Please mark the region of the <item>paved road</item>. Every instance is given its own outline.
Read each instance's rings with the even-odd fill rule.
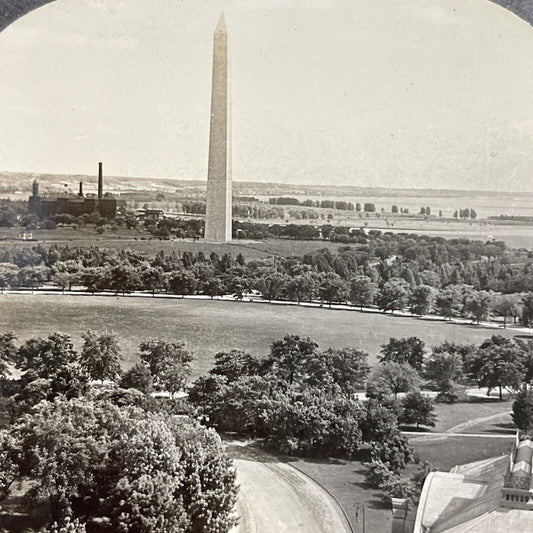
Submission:
[[[265,457],[250,458],[242,456],[234,459],[240,491],[237,506],[240,523],[231,533],[349,533],[351,530],[339,507],[327,492],[309,478],[291,466]]]

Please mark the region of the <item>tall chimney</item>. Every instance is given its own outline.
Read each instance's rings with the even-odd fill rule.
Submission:
[[[98,186],[98,197],[99,199],[103,197],[103,163],[99,161],[99,167]]]
[[[79,197],[83,197],[83,183],[81,180],[79,183]]]

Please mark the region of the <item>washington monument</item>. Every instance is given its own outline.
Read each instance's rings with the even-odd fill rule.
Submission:
[[[231,132],[230,95],[228,89],[228,37],[223,13],[214,32],[212,84],[210,131],[207,194],[205,229],[205,240],[209,242],[223,242],[232,240],[232,192],[231,169]]]

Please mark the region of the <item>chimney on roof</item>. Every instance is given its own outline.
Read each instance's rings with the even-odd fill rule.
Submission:
[[[83,183],[81,180],[79,183],[79,191],[78,195],[79,197],[83,197]]]
[[[33,182],[32,187],[32,191],[33,197],[38,197],[39,195],[39,184],[37,180],[35,179]]]
[[[99,166],[98,185],[98,197],[100,200],[103,196],[103,163],[99,161]]]

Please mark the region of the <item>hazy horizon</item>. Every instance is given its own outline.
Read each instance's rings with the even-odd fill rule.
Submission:
[[[525,21],[486,0],[396,0],[391,11],[390,0],[319,1],[314,3],[253,0],[158,2],[157,9],[141,1],[88,0],[82,4],[60,0],[30,13],[0,33],[0,115],[2,119],[0,167],[10,172],[94,175],[97,161],[103,160],[106,174],[121,177],[206,180],[213,31],[222,9],[226,14],[231,52],[233,120],[233,175],[234,181],[386,188],[533,192],[533,72],[533,30]]]

